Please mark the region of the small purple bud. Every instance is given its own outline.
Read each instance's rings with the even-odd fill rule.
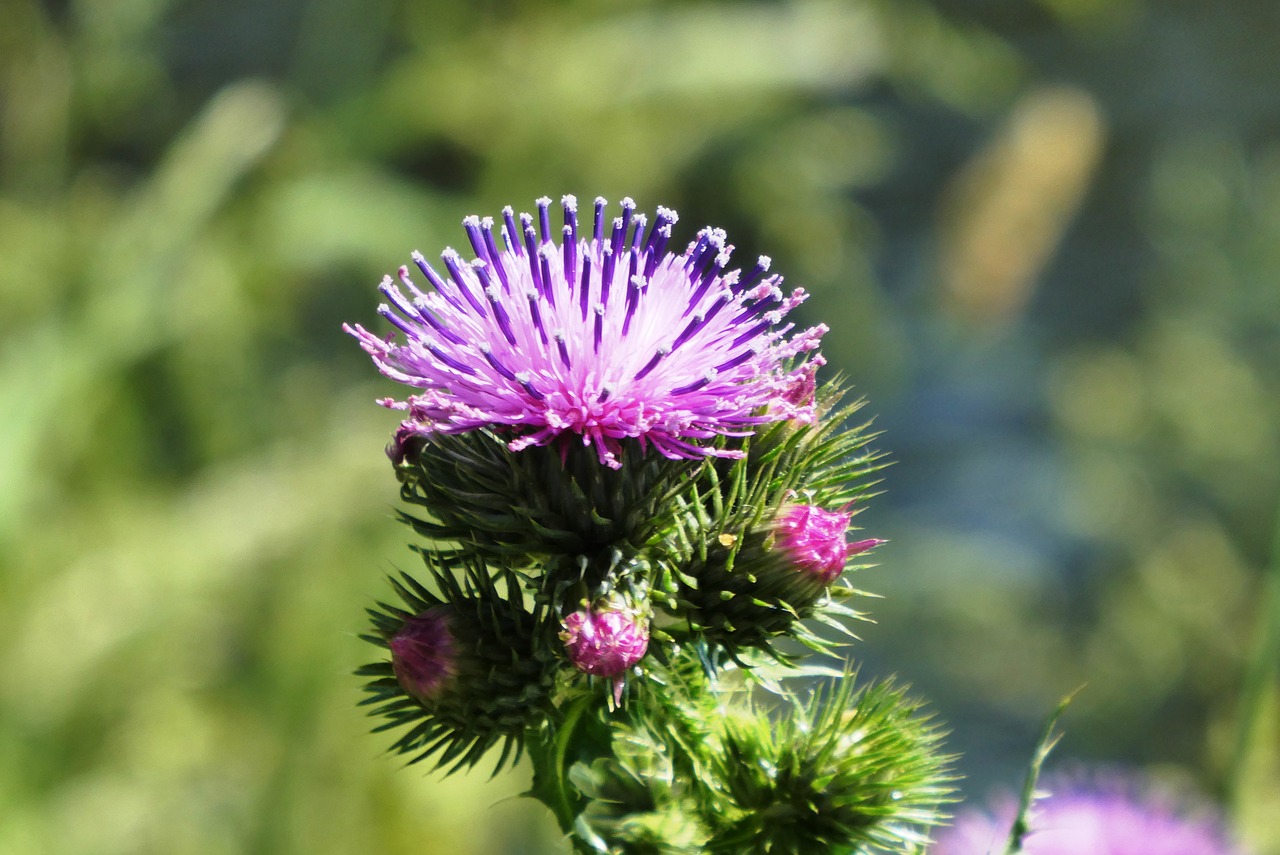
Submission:
[[[447,607],[435,607],[406,620],[402,628],[389,642],[393,671],[402,688],[410,695],[425,704],[432,702],[448,685],[457,674],[457,658],[454,641],[449,629],[449,615]]]
[[[424,433],[420,424],[407,420],[398,426],[385,450],[393,465],[397,467],[406,462],[407,458],[415,451],[415,447],[421,442]]]
[[[649,643],[648,619],[628,609],[617,610],[606,606],[601,608],[586,607],[567,616],[563,622],[563,630],[560,635],[570,660],[577,669],[589,675],[606,678],[613,678],[614,702],[620,704],[623,685],[622,675],[644,657]]]
[[[779,545],[798,569],[820,579],[823,584],[830,584],[840,576],[850,555],[866,551],[881,542],[876,540],[864,540],[851,545],[845,539],[852,513],[845,511],[828,511],[812,505],[790,505],[783,509],[775,523]]]

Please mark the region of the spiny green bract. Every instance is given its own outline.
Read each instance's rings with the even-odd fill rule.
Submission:
[[[722,794],[721,803],[704,815],[713,832],[705,851],[714,855],[801,855],[904,852],[927,842],[929,828],[944,819],[941,809],[951,798],[953,777],[946,767],[949,759],[939,753],[941,733],[903,692],[888,682],[858,689],[850,673],[827,690],[815,691],[805,705],[797,701],[774,717],[755,706],[726,714],[712,753],[711,791]]]
[[[593,715],[579,725],[580,731],[594,730],[595,738],[578,740],[579,744],[596,744],[595,753],[577,757],[568,770],[568,778],[580,796],[571,826],[573,840],[582,849],[602,855],[697,855],[704,852],[710,831],[703,818],[704,782],[708,779],[704,749],[710,739],[717,706],[723,700],[703,665],[704,654],[691,647],[671,647],[666,655],[646,664],[645,680],[637,684],[625,709],[613,715]]]
[[[757,649],[785,659],[773,645],[778,638],[793,638],[819,651],[829,645],[801,621],[811,616],[843,632],[862,615],[831,597],[855,593],[841,586],[832,589],[797,571],[774,545],[774,515],[789,501],[830,508],[844,507],[868,496],[884,459],[866,448],[872,437],[865,424],[849,426],[862,402],[836,409],[841,393],[833,382],[817,394],[822,420],[817,423],[775,422],[764,425],[751,437],[720,439],[724,449],[743,453],[739,459],[671,460],[635,444],[624,445],[618,470],[600,466],[591,450],[576,445],[535,447],[512,454],[505,439],[490,430],[415,439],[401,446],[397,468],[404,499],[422,511],[402,518],[431,543],[427,551],[464,549],[517,572],[546,607],[572,610],[580,600],[592,601],[618,586],[649,592],[654,607],[664,613],[662,628],[678,639],[704,638],[714,644],[713,660],[742,660]]]

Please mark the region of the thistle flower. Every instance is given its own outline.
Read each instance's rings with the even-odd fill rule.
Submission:
[[[605,199],[596,199],[592,235],[579,234],[576,199],[565,195],[559,245],[550,222],[550,198],[537,200],[537,218],[504,208],[499,250],[490,218],[467,217],[463,224],[476,257],[469,262],[451,248],[441,254],[447,276],[441,276],[416,252],[412,259],[430,287],[421,291],[402,266],[398,285],[388,276],[379,288],[389,301],[378,309],[401,333],[404,341],[379,337],[360,326],[345,325],[386,376],[420,390],[403,401],[383,400],[384,405],[407,412],[398,447],[406,434],[461,433],[487,428],[505,430],[511,451],[575,438],[594,449],[600,462],[617,469],[622,441],[634,439],[673,460],[741,454],[704,443],[719,436],[743,436],[764,422],[813,419],[813,368],[823,360],[813,352],[827,327],[821,325],[796,333],[783,318],[807,297],[802,288],[784,295],[781,276],[767,275],[771,260],[762,256],[749,272],[726,271],[732,250],[723,231],[706,227],[680,256],[667,251],[677,213],[659,206],[651,228],[629,198],[622,201],[622,215],[606,228]]]
[[[593,606],[585,606],[565,617],[560,637],[570,660],[579,671],[594,676],[613,679],[613,702],[620,705],[623,686],[623,675],[644,657],[649,643],[649,620],[639,610],[606,602]]]
[[[1031,832],[1024,838],[1022,851],[1028,855],[1240,855],[1244,851],[1232,843],[1219,816],[1207,806],[1154,791],[1151,787],[1132,779],[1113,775],[1076,775],[1048,781],[1043,787],[1050,795],[1037,802],[1031,816]],[[977,855],[1003,851],[1017,807],[1011,798],[989,811],[970,809],[961,813],[953,826],[941,834],[933,855]]]

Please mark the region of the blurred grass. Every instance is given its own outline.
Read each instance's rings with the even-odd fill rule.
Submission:
[[[517,799],[522,775],[441,780],[398,768],[355,708],[362,608],[383,593],[381,573],[414,563],[392,518],[396,487],[380,451],[394,420],[371,402],[388,391],[339,325],[373,318],[376,282],[417,248],[430,255],[461,239],[460,218],[567,192],[677,207],[686,237],[707,221],[727,228],[743,259],[762,253],[815,295],[804,311],[835,329],[824,350],[872,401],[897,463],[865,523],[894,541],[864,586],[883,593],[861,653],[918,685],[951,723],[974,787],[1016,780],[1030,735],[1059,696],[1084,681],[1061,752],[1163,768],[1226,796],[1240,721],[1255,721],[1246,778],[1233,803],[1262,854],[1278,852],[1275,673],[1258,679],[1256,718],[1237,702],[1256,637],[1280,478],[1280,253],[1280,102],[1277,64],[1265,38],[1277,15],[1242,1],[1217,5],[1053,2],[501,3],[178,2],[5,2],[0,53],[0,853],[562,852],[549,819]]]

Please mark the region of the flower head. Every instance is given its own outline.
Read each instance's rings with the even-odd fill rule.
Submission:
[[[537,200],[537,217],[504,209],[500,250],[489,218],[467,217],[463,224],[476,257],[468,263],[453,248],[443,251],[444,277],[416,252],[412,259],[430,287],[421,291],[402,266],[398,285],[388,276],[379,288],[389,301],[378,309],[404,336],[382,339],[362,327],[346,325],[385,375],[420,390],[403,401],[385,400],[384,405],[407,411],[405,430],[422,434],[464,432],[489,427],[511,429],[513,451],[574,436],[595,449],[601,462],[616,468],[621,441],[635,438],[671,458],[738,455],[701,444],[718,436],[747,435],[761,422],[813,418],[812,370],[822,356],[801,357],[817,347],[825,325],[794,334],[783,318],[807,296],[801,288],[784,295],[781,276],[767,275],[770,261],[763,256],[748,273],[726,269],[732,250],[722,230],[707,228],[679,255],[667,251],[676,212],[659,207],[651,228],[630,199],[622,200],[622,215],[606,227],[605,200],[597,198],[592,233],[579,235],[576,199],[565,196],[559,244],[550,222],[550,198]]]
[[[1030,820],[1031,831],[1024,840],[1022,851],[1028,855],[1239,855],[1242,851],[1231,842],[1218,816],[1207,807],[1153,791],[1132,780],[1114,777],[1087,779],[1067,777],[1045,783],[1044,789],[1051,794],[1035,804]],[[1003,850],[1017,808],[1011,798],[991,812],[972,810],[961,813],[952,827],[943,833],[932,851],[939,855],[970,855]]]
[[[391,664],[396,678],[405,692],[425,704],[429,704],[457,675],[457,656],[450,628],[448,607],[438,606],[406,620],[401,630],[388,641],[391,657]]]
[[[623,684],[622,676],[645,656],[649,641],[649,619],[634,609],[604,604],[584,607],[564,617],[561,637],[570,660],[579,671],[597,677],[612,678],[615,704],[620,703]]]
[[[570,659],[578,670],[594,676],[607,677],[619,676],[645,656],[649,639],[647,620],[626,611],[586,607],[567,616],[563,621],[564,629],[561,636]]]
[[[845,540],[852,513],[845,511],[828,511],[812,505],[790,505],[780,513],[775,523],[779,546],[785,551],[796,568],[828,585],[841,575],[849,557],[867,551],[883,542],[874,538],[850,543]]]

